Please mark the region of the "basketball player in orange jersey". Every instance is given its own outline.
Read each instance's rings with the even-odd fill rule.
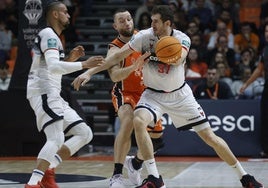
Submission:
[[[243,188],[263,188],[262,184],[256,181],[254,177],[248,174],[234,155],[225,141],[214,133],[206,116],[205,113],[194,97],[191,89],[185,81],[184,65],[191,43],[190,38],[184,33],[172,27],[174,16],[168,5],[159,5],[154,7],[151,13],[152,22],[150,28],[142,30],[132,37],[131,40],[116,52],[110,55],[105,58],[106,63],[92,72],[88,75],[78,76],[73,83],[76,88],[88,81],[92,73],[107,69],[121,61],[134,52],[141,52],[144,54],[134,63],[143,64],[142,70],[144,83],[146,87],[134,111],[134,115],[133,122],[138,148],[144,159],[144,164],[148,172],[148,176],[137,188],[166,188],[161,175],[159,174],[153,152],[153,146],[146,128],[149,123],[153,120],[158,121],[164,113],[168,114],[177,130],[184,130],[192,128],[201,139],[199,140],[204,142],[209,146],[213,148],[216,154],[232,168],[241,182]],[[177,38],[180,42],[182,46],[182,52],[181,57],[175,64],[166,64],[160,61],[155,54],[155,47],[160,38],[166,36],[172,36]],[[181,145],[186,143],[177,143]]]

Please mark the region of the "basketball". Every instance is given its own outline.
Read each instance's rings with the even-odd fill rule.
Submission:
[[[157,57],[159,61],[169,64],[176,63],[177,60],[180,59],[182,51],[182,47],[180,42],[177,38],[170,36],[164,36],[166,37],[162,37],[156,44],[155,52]]]

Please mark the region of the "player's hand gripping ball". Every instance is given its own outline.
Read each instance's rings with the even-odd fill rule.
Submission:
[[[171,64],[175,63],[181,58],[182,48],[181,44],[178,39],[172,36],[164,36],[166,37],[162,37],[156,44],[155,52],[158,59],[159,60],[164,63]]]

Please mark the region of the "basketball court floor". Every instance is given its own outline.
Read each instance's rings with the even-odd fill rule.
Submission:
[[[159,171],[163,178],[165,183],[168,188],[240,188],[242,187],[238,178],[232,169],[225,163],[216,157],[198,157],[176,156],[158,156],[156,159]],[[56,179],[60,188],[109,188],[109,179],[113,170],[113,162],[112,149],[109,150],[87,153],[74,157],[69,160],[65,161],[57,168],[56,174]],[[23,188],[25,183],[27,182],[35,165],[35,157],[6,157],[0,158],[0,188]],[[239,158],[239,159],[247,172],[255,176],[258,181],[262,182],[264,186],[268,188],[268,159],[261,159]],[[135,187],[128,180],[126,176],[124,182],[127,188]],[[145,179],[146,176],[146,170],[142,169],[142,175]],[[123,174],[127,174],[126,169]]]

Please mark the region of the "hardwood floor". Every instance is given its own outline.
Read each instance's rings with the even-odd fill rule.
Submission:
[[[241,187],[240,181],[232,169],[225,163],[215,157],[176,157],[158,156],[156,159],[159,171],[163,177],[167,187],[172,188],[237,188]],[[97,153],[84,154],[78,157],[73,157],[69,160],[63,162],[56,170],[56,178],[58,183],[61,188],[92,188],[105,188],[109,186],[109,179],[112,173],[113,167],[113,157],[111,152],[107,153],[109,154]],[[35,157],[17,157],[13,158],[0,158],[0,188],[22,188],[29,178],[32,170],[35,165]],[[254,175],[257,180],[263,183],[265,187],[268,187],[268,159],[257,159],[239,158],[243,166],[250,174]],[[125,176],[124,184],[130,188],[134,187]],[[146,171],[143,167],[142,173],[142,177],[146,178]],[[124,174],[128,173],[124,169]]]

